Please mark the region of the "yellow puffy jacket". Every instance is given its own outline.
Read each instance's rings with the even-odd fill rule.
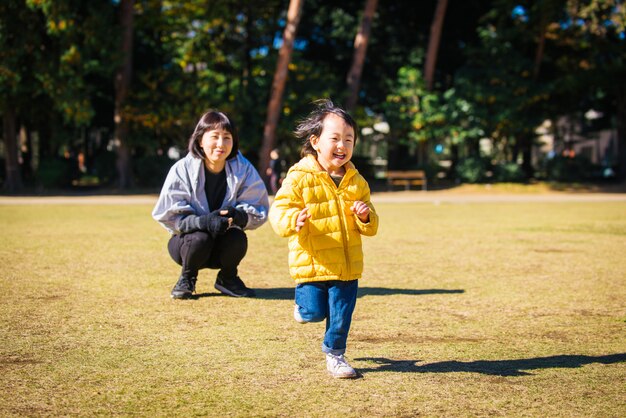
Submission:
[[[363,258],[361,235],[372,236],[376,234],[378,227],[378,217],[370,200],[370,191],[368,183],[358,172],[351,162],[346,163],[346,172],[338,188],[329,175],[319,164],[314,156],[308,155],[293,166],[288,173],[275,197],[269,213],[269,220],[276,233],[284,237],[289,237],[289,270],[296,283],[319,281],[340,280],[348,281],[360,278],[363,270]],[[362,201],[370,207],[369,223],[362,223],[350,209],[354,201]],[[306,206],[311,216],[298,233],[296,230],[296,220],[299,214]]]

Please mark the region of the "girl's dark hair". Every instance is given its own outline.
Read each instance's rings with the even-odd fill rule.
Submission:
[[[355,145],[358,135],[358,128],[356,123],[352,117],[343,109],[334,105],[330,99],[321,99],[313,102],[316,107],[307,117],[299,122],[294,132],[295,136],[303,141],[301,152],[301,157],[311,154],[315,156],[317,153],[313,148],[310,139],[312,135],[319,137],[323,129],[323,120],[330,114],[334,114],[340,117],[349,125],[353,128],[354,134],[354,139]]]
[[[203,114],[196,126],[194,131],[189,140],[188,151],[195,157],[203,159],[205,156],[204,152],[200,145],[203,134],[207,131],[217,129],[227,130],[233,136],[233,147],[227,159],[230,159],[236,156],[238,151],[239,141],[235,124],[226,114],[217,110],[210,110]]]

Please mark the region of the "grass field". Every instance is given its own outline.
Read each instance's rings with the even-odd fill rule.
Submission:
[[[381,203],[376,206],[382,219],[378,236],[364,239],[366,263],[346,355],[362,377],[355,380],[334,380],[326,374],[321,345],[324,324],[299,324],[292,320],[293,284],[286,269],[287,241],[276,236],[268,225],[249,234],[249,252],[240,269],[241,277],[259,294],[254,300],[222,297],[213,289],[215,271],[202,271],[195,300],[173,301],[168,296],[179,271],[166,252],[167,233],[150,218],[150,205],[28,205],[0,206],[0,293],[0,416],[132,415],[137,416],[501,416],[626,417],[626,203],[477,203],[471,204]]]

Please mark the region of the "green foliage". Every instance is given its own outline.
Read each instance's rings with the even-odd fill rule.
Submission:
[[[446,117],[440,104],[440,98],[438,94],[429,92],[426,89],[421,71],[413,67],[403,67],[398,71],[397,82],[392,92],[386,99],[386,113],[397,136],[402,136],[417,142],[425,141],[431,138],[439,138],[447,134]]]
[[[513,163],[534,140],[534,128],[546,119],[587,110],[592,107],[610,117],[622,114],[626,99],[624,37],[626,9],[620,0],[518,2],[513,0],[474,0],[449,4],[437,65],[435,90],[426,92],[421,72],[423,49],[426,45],[436,2],[401,1],[379,4],[369,42],[356,117],[361,121],[384,118],[391,124],[393,139],[403,143],[437,143],[460,150],[450,158],[478,157],[478,139],[488,138],[494,143],[494,178],[517,178]],[[239,126],[242,150],[250,156],[258,152],[288,1],[242,2],[237,0],[169,2],[146,0],[135,2],[133,80],[124,112],[130,121],[129,145],[135,155],[152,155],[173,145],[183,147],[199,116],[210,107],[228,112]],[[15,108],[20,123],[30,131],[41,131],[42,154],[51,155],[62,146],[73,146],[76,131],[112,127],[114,71],[120,62],[118,13],[119,2],[66,0],[5,0],[0,5],[0,109]],[[345,79],[354,51],[354,40],[364,1],[311,0],[305,3],[288,77],[277,135],[278,143],[292,158],[300,146],[293,141],[292,128],[310,109],[311,100],[329,96],[341,105],[345,97]],[[524,14],[511,13],[516,6],[523,6]]]
[[[626,112],[626,78],[622,76],[626,71],[625,35],[626,5],[621,0],[591,0],[577,4],[569,4],[554,42],[558,52],[554,65],[561,75],[556,86],[556,92],[562,109],[568,109],[573,114],[591,109],[615,116],[618,139],[621,148],[626,150],[626,130],[620,122]],[[622,157],[621,165],[626,167],[626,153],[621,153]]]
[[[46,189],[60,189],[69,187],[74,179],[77,177],[77,173],[71,160],[58,157],[50,157],[41,160],[39,166],[37,174],[37,182]]]
[[[113,52],[116,46],[117,36],[110,36],[110,31],[104,31],[103,28],[114,27],[114,11],[110,4],[103,2],[84,2],[77,0],[28,0],[27,4],[37,14],[43,16],[45,25],[44,41],[51,54],[48,61],[36,62],[37,71],[35,75],[47,95],[68,124],[80,127],[89,125],[95,114],[92,101],[102,83],[110,82],[116,63]]]
[[[131,139],[134,145],[152,150],[156,147],[166,149],[171,145],[184,146],[200,115],[210,108],[217,108],[228,113],[239,126],[242,150],[257,149],[260,142],[266,98],[275,63],[268,54],[273,53],[272,43],[279,16],[274,12],[282,8],[281,2],[276,0],[258,3],[247,3],[241,8],[233,2],[220,2],[206,8],[206,2],[197,0],[183,3],[169,3],[164,6],[158,0],[139,3],[135,24],[137,39],[135,76],[127,111],[135,134]]]
[[[493,181],[500,182],[521,182],[525,180],[525,174],[519,164],[511,162],[505,162],[497,164],[493,167]]]
[[[390,86],[391,93],[386,97],[385,108],[385,115],[389,120],[393,130],[399,136],[408,138],[416,142],[435,140],[440,143],[448,146],[462,144],[468,140],[476,140],[485,134],[485,126],[480,119],[480,112],[473,101],[469,100],[466,95],[457,88],[453,87],[442,92],[426,90],[422,73],[418,68],[422,66],[420,53],[415,53],[410,60],[411,65],[400,68],[395,81]],[[459,85],[463,84],[464,79],[460,78]]]
[[[526,134],[541,122],[544,117],[540,111],[542,104],[549,99],[550,86],[541,84],[532,78],[532,63],[515,44],[505,38],[512,35],[505,30],[497,30],[492,25],[479,29],[482,45],[472,51],[468,58],[468,63],[456,74],[455,83],[458,95],[468,100],[473,110],[473,115],[487,136],[500,140],[508,141],[513,138]],[[508,147],[512,146],[515,142],[508,142]]]
[[[45,21],[42,15],[30,9],[22,0],[7,0],[0,3],[0,112],[4,113],[5,109],[12,108],[22,120],[31,121],[36,117],[38,111],[49,111],[47,101],[40,97],[46,92],[39,75],[48,71],[47,65],[55,58],[54,53],[51,49],[42,47],[48,43],[45,31]]]
[[[485,158],[477,157],[470,157],[462,160],[456,165],[456,174],[461,181],[469,183],[478,183],[486,180],[488,166],[488,162]]]

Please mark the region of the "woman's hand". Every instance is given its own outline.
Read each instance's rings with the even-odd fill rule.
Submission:
[[[368,223],[369,221],[369,217],[370,209],[368,205],[361,201],[355,201],[351,207],[350,210],[364,223]]]
[[[308,214],[308,209],[306,206],[299,214],[296,220],[296,231],[299,232],[301,228],[305,225],[307,219],[311,217],[311,216],[312,215]]]
[[[226,210],[226,215],[230,219],[232,219],[232,224],[236,225],[243,228],[247,225],[248,221],[248,216],[246,212],[240,209],[238,209],[232,206],[228,206]],[[224,210],[221,211],[224,212]]]
[[[218,235],[224,234],[231,224],[234,219],[227,217],[229,211],[225,210],[217,210],[205,215],[204,214],[204,219],[206,230],[214,237]]]

